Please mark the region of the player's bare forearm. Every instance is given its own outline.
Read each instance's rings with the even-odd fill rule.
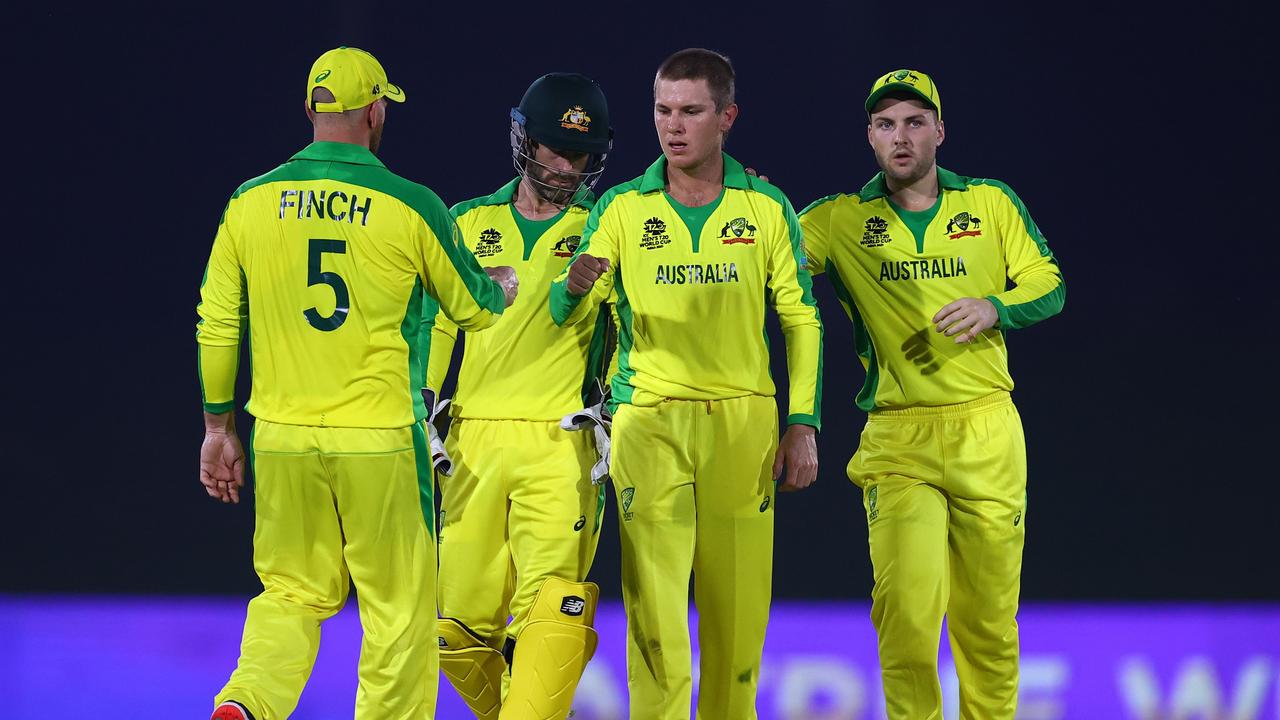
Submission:
[[[773,467],[773,477],[775,481],[781,478],[785,467],[786,478],[779,486],[779,491],[786,492],[801,490],[816,482],[818,459],[816,447],[816,429],[810,425],[793,424],[787,429],[779,443]]]
[[[245,458],[243,448],[235,430],[234,410],[223,413],[204,413],[205,427],[205,437],[201,447],[199,479],[209,496],[217,498],[225,503],[239,503],[239,490],[243,487]]]

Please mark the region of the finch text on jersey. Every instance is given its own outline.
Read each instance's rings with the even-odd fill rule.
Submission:
[[[287,215],[293,216],[294,212],[286,209],[296,208],[296,219],[310,218],[329,219],[337,221],[346,220],[352,224],[357,214],[361,215],[361,226],[366,225],[371,204],[371,197],[364,197],[363,201],[354,193],[349,196],[341,190],[324,191],[300,190],[282,190],[281,197],[279,218],[284,219]]]
[[[967,270],[962,257],[904,261],[888,261],[882,262],[879,276],[881,282],[886,280],[897,281],[967,276]]]
[[[736,263],[696,264],[661,265],[657,266],[655,284],[706,284],[738,282],[739,276]]]

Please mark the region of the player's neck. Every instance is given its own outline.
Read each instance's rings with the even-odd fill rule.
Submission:
[[[722,153],[717,152],[703,162],[689,168],[678,168],[667,163],[667,192],[678,202],[688,207],[699,207],[709,204],[719,197],[723,189],[724,165]]]
[[[313,142],[334,142],[352,144],[368,149],[370,140],[368,131],[362,132],[339,128],[325,127],[316,127],[313,134]]]
[[[902,184],[886,176],[886,186],[889,192],[890,199],[899,207],[909,211],[916,212],[927,210],[933,207],[937,200],[939,193],[936,163],[922,177],[908,184]]]
[[[534,189],[529,178],[523,177],[517,187],[513,199],[514,208],[525,218],[533,221],[549,219],[559,214],[564,208],[545,199]]]

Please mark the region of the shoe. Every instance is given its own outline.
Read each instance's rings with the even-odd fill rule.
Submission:
[[[254,720],[253,715],[242,705],[237,702],[231,701],[225,701],[216,708],[211,716],[210,720]]]

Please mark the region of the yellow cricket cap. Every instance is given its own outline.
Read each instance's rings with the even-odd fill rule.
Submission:
[[[917,70],[901,69],[885,74],[876,80],[866,101],[865,110],[869,115],[875,106],[884,96],[895,93],[906,93],[919,99],[934,110],[941,120],[941,105],[939,93],[933,79],[928,75]]]
[[[383,97],[396,102],[404,102],[405,96],[402,88],[388,82],[386,72],[375,57],[362,49],[342,46],[326,52],[316,60],[310,71],[307,90],[307,102],[316,113],[341,112],[364,107]],[[319,87],[327,88],[334,96],[335,102],[312,102],[312,92]]]

